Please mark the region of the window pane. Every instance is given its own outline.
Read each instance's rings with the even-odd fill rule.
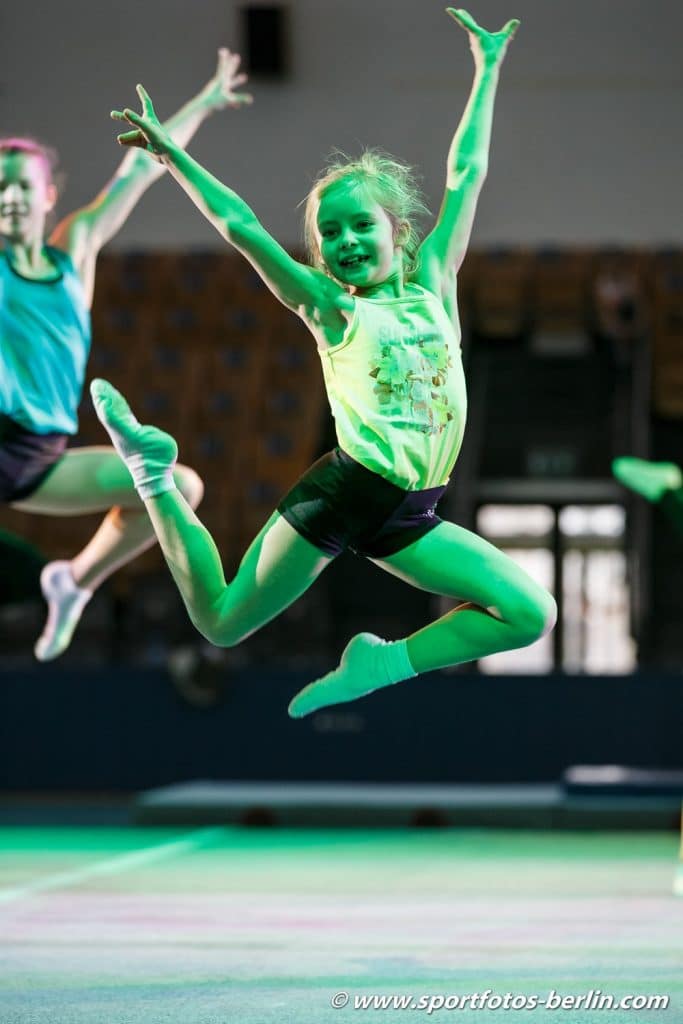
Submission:
[[[553,510],[546,505],[482,505],[478,512],[477,520],[479,532],[488,538],[517,536],[521,537],[536,536],[543,536],[551,531],[553,526]]]

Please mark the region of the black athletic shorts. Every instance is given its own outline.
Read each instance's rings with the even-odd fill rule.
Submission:
[[[0,414],[0,502],[10,503],[19,501],[29,496],[38,488],[61,458],[69,440],[68,435],[59,433],[37,434],[27,430],[8,417]]]
[[[346,549],[370,558],[382,558],[398,552],[427,533],[442,521],[435,513],[435,507],[445,490],[445,486],[418,491],[406,491],[358,463],[338,447],[311,466],[281,501],[277,510],[300,534],[329,556],[336,556]]]

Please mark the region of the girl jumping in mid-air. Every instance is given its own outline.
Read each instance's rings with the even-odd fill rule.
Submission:
[[[306,226],[313,267],[296,262],[265,230],[245,201],[210,175],[171,140],[157,120],[148,94],[138,86],[143,112],[113,113],[135,126],[118,141],[145,148],[164,164],[223,236],[250,261],[279,300],[304,320],[317,342],[340,445],[296,482],[248,549],[234,579],[227,584],[215,544],[174,485],[171,473],[178,450],[172,438],[154,427],[139,425],[122,396],[105,381],[94,381],[91,390],[98,414],[131,472],[194,625],[214,644],[229,646],[240,642],[300,597],[332,559],[348,548],[418,588],[463,601],[457,608],[407,638],[389,643],[367,632],[351,638],[336,669],[295,695],[288,712],[298,718],[324,706],[354,699],[408,677],[532,643],[553,626],[555,615],[554,599],[500,551],[476,535],[438,517],[434,511],[456,460],[463,436],[466,401],[456,300],[456,274],[466,252],[478,196],[486,174],[494,100],[501,62],[519,22],[511,21],[498,33],[485,32],[466,11],[449,9],[450,16],[467,31],[475,62],[474,85],[449,153],[445,196],[433,231],[418,245],[413,220],[422,209],[407,168],[375,152],[331,168],[313,187],[307,201]]]
[[[155,542],[154,533],[132,485],[131,478],[115,452],[104,445],[67,450],[68,438],[77,432],[77,415],[90,345],[90,315],[98,250],[121,228],[145,190],[164,172],[140,153],[128,152],[114,176],[90,204],[65,217],[45,242],[45,222],[57,199],[54,152],[32,139],[23,137],[0,137],[0,501],[24,511],[61,516],[110,510],[92,540],[70,561],[50,562],[40,571],[41,556],[6,534],[0,552],[4,571],[22,575],[21,598],[37,585],[37,573],[49,609],[45,627],[34,648],[37,659],[47,661],[64,652],[93,591],[115,570]],[[168,137],[186,145],[206,117],[222,107],[239,105],[250,98],[233,90],[246,78],[238,72],[239,57],[222,49],[215,75],[166,125]],[[179,465],[174,472],[178,488],[193,508],[201,500],[202,482],[194,471]]]

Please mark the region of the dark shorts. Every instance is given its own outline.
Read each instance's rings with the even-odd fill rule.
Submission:
[[[27,498],[40,486],[61,458],[67,445],[69,437],[61,433],[37,434],[27,430],[11,419],[0,414],[0,502],[11,503]]]
[[[357,462],[340,449],[336,448],[313,464],[280,502],[277,510],[301,535],[329,556],[336,556],[346,549],[370,558],[383,558],[398,552],[427,533],[442,521],[435,513],[435,507],[445,490],[445,486],[418,491],[405,491]]]

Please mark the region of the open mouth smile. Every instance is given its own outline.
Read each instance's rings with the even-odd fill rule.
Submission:
[[[346,269],[357,267],[365,263],[369,258],[369,256],[360,254],[354,254],[340,259],[340,266]]]

